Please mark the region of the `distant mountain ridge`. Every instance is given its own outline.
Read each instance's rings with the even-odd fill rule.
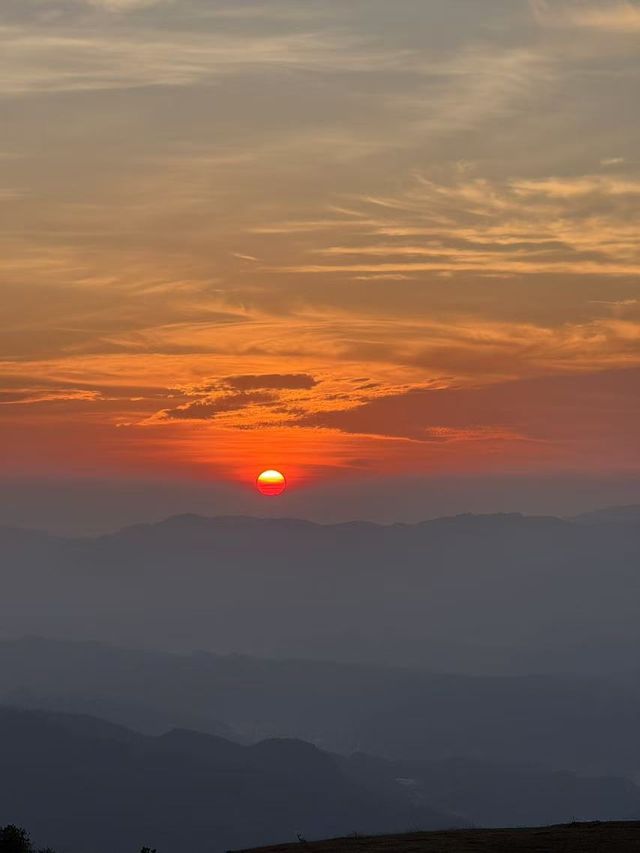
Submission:
[[[149,734],[160,734],[171,728],[193,729],[244,743],[271,738],[294,737],[343,754],[362,752],[397,760],[449,761],[460,757],[486,764],[537,764],[542,768],[636,777],[640,764],[640,743],[637,721],[640,716],[640,678],[634,672],[623,678],[594,678],[559,676],[482,676],[446,675],[410,669],[304,660],[273,660],[238,655],[170,654],[149,650],[128,650],[99,644],[32,639],[0,641],[0,703],[49,711],[94,715]]]
[[[136,523],[122,527],[113,532],[74,537],[46,532],[32,527],[0,524],[0,531],[6,535],[39,537],[44,540],[64,541],[81,540],[105,540],[115,537],[140,534],[155,529],[190,529],[217,526],[228,528],[243,528],[248,525],[263,528],[274,525],[290,528],[312,529],[319,528],[352,529],[362,531],[378,529],[409,529],[462,521],[479,523],[522,520],[529,522],[537,520],[564,523],[587,522],[597,524],[609,521],[616,521],[632,523],[640,522],[640,503],[601,508],[571,516],[562,516],[513,512],[474,513],[468,512],[439,516],[415,522],[399,522],[382,523],[354,519],[347,521],[326,523],[288,516],[225,515],[221,514],[210,516],[191,512],[172,515],[157,521]]]
[[[5,593],[0,601],[0,622],[8,635],[29,633],[99,639],[130,645],[170,649],[199,648],[257,654],[423,666],[441,671],[492,672],[570,671],[592,673],[633,668],[640,639],[638,604],[640,597],[640,524],[587,523],[553,518],[504,514],[485,516],[464,515],[416,524],[379,525],[356,522],[330,526],[289,519],[174,517],[153,525],[139,525],[105,536],[67,540],[24,531],[0,530],[0,575]]]
[[[277,517],[266,517],[247,515],[224,515],[208,516],[192,513],[174,515],[158,521],[130,525],[116,531],[91,538],[103,539],[156,529],[189,529],[210,527],[233,528],[242,529],[251,526],[261,529],[272,527],[285,527],[289,529],[328,529],[364,531],[370,530],[407,529],[422,528],[439,524],[465,521],[470,523],[491,521],[518,520],[530,521],[539,520],[549,520],[561,523],[571,523],[575,518],[563,518],[557,516],[529,515],[517,512],[510,513],[490,513],[486,514],[464,513],[448,516],[444,516],[417,522],[397,522],[385,524],[354,519],[349,521],[330,523],[324,523],[287,516]],[[593,513],[594,517],[600,512],[606,513],[606,509]],[[586,517],[581,515],[576,518]]]
[[[581,514],[571,519],[583,523],[612,523],[633,524],[640,523],[640,504],[628,505],[609,507]]]

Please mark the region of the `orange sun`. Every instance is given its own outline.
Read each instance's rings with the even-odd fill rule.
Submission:
[[[263,495],[268,496],[276,496],[280,495],[285,491],[287,484],[284,475],[278,471],[274,470],[266,470],[260,474],[257,478],[256,484],[259,492]]]

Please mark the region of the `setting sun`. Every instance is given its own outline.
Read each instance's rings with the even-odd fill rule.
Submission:
[[[283,474],[275,470],[266,470],[259,475],[256,482],[258,490],[265,496],[277,496],[282,494],[286,488],[286,480]]]

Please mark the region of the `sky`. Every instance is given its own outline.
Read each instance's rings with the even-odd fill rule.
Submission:
[[[354,513],[353,493],[391,482],[386,518],[409,481],[435,484],[479,478],[572,483],[603,483],[602,501],[640,497],[640,197],[639,82],[640,3],[603,0],[0,0],[0,249],[0,479],[5,485],[64,481],[117,484],[160,481],[239,495],[264,467],[283,470],[293,492],[329,494],[342,514]]]

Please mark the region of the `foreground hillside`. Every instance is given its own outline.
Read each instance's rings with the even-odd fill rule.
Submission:
[[[344,838],[306,845],[279,845],[261,849],[259,853],[287,853],[307,848],[317,853],[555,853],[637,853],[640,849],[640,822],[624,823],[591,823],[527,829],[463,830],[365,838]]]

